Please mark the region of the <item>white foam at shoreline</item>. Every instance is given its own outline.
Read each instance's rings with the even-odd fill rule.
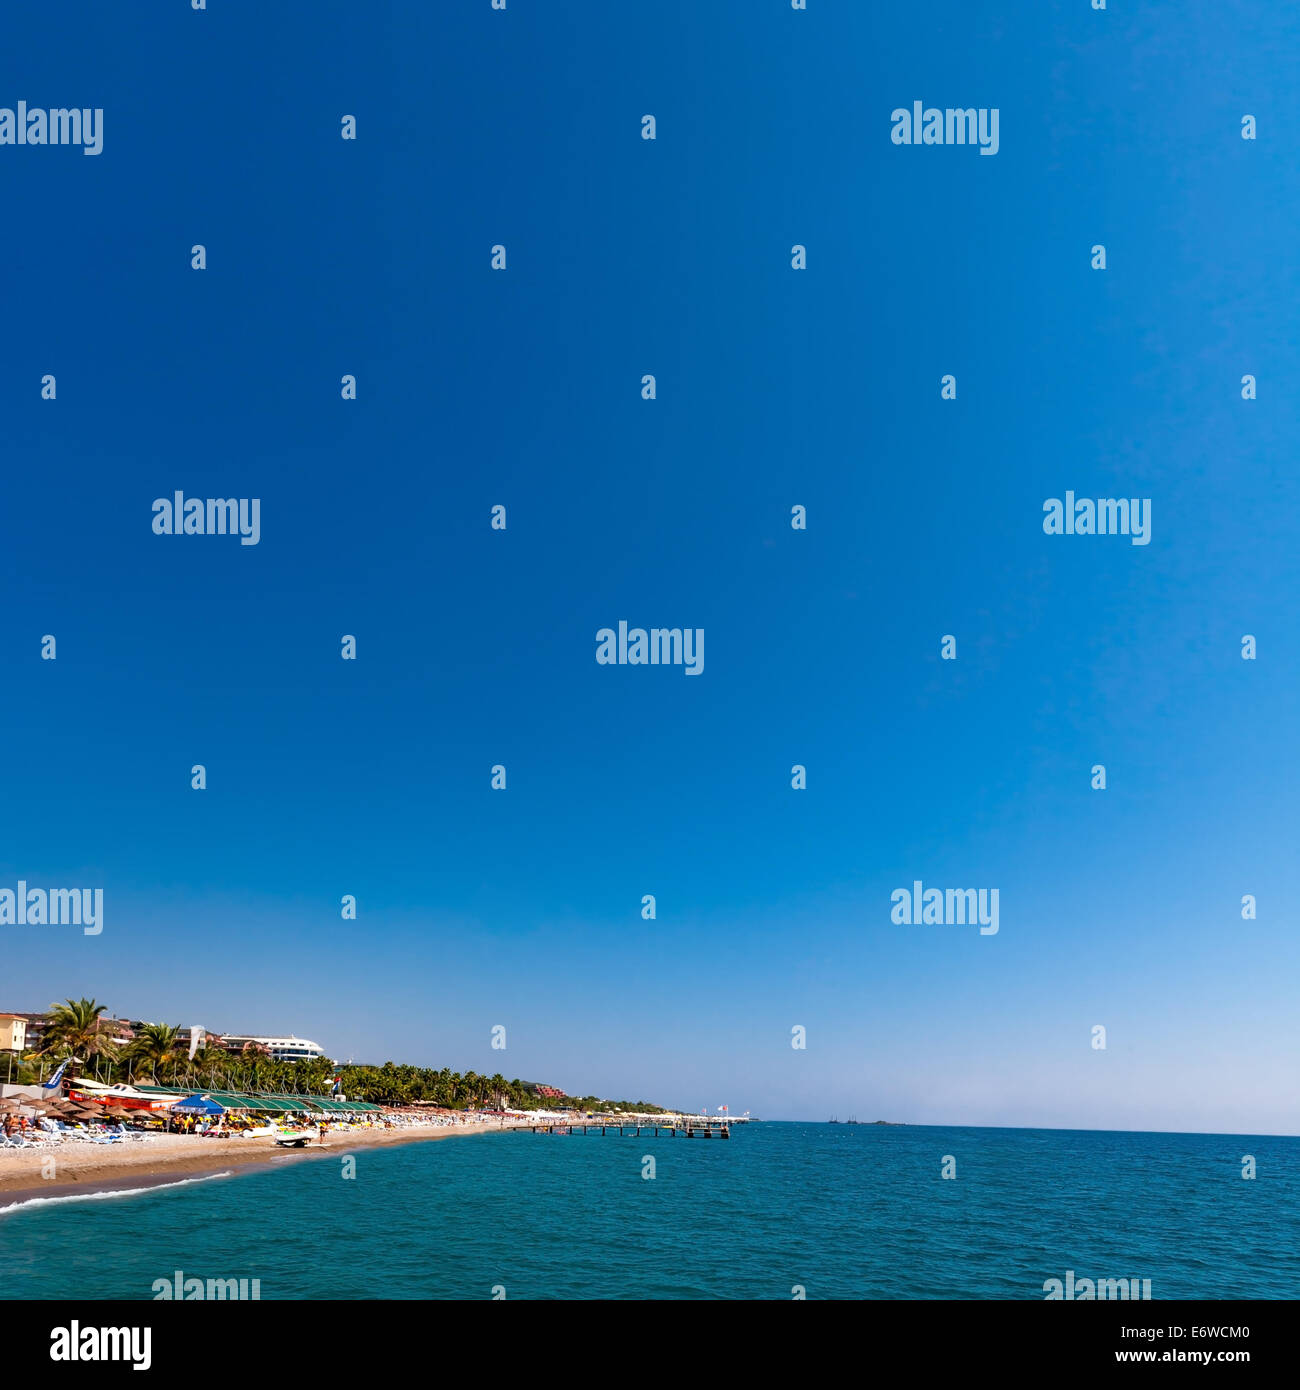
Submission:
[[[0,1217],[26,1208],[44,1205],[134,1196],[232,1176],[231,1170],[223,1172],[169,1182],[118,1190],[66,1194],[58,1196],[30,1198],[4,1206],[0,1206]]]

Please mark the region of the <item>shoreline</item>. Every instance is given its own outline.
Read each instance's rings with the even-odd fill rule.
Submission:
[[[357,1151],[492,1132],[508,1132],[517,1127],[483,1123],[458,1126],[343,1132],[328,1136],[325,1144],[298,1149],[282,1149],[269,1140],[211,1140],[189,1136],[167,1136],[177,1143],[124,1144],[30,1151],[0,1156],[0,1215],[40,1199],[142,1192],[182,1181],[230,1177],[273,1165],[343,1156]],[[42,1176],[43,1165],[54,1157],[55,1171],[48,1177]]]

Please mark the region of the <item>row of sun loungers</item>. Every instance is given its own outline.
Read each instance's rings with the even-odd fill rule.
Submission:
[[[124,1126],[104,1127],[71,1126],[59,1121],[46,1119],[25,1134],[16,1133],[6,1136],[0,1132],[0,1149],[28,1149],[52,1147],[66,1143],[85,1142],[104,1145],[150,1141],[151,1136],[127,1130]]]

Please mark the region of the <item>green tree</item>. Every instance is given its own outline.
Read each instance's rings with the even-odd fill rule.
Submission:
[[[178,1026],[151,1023],[143,1026],[137,1033],[128,1050],[128,1055],[134,1064],[147,1068],[155,1083],[159,1082],[160,1078],[174,1077],[187,1060],[187,1049],[180,1039]]]
[[[105,1006],[92,999],[82,998],[78,1000],[67,999],[61,1004],[53,1004],[45,1025],[42,1050],[47,1056],[70,1057],[88,1068],[97,1060],[112,1061],[116,1054],[110,1033],[101,1019]]]

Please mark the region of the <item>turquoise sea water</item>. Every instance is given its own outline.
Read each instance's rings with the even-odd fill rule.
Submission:
[[[122,1198],[49,1203],[0,1214],[0,1298],[151,1298],[153,1281],[174,1276],[260,1279],[262,1298],[490,1298],[498,1285],[509,1299],[658,1298],[789,1299],[798,1284],[809,1298],[1044,1298],[1044,1280],[1066,1277],[1151,1279],[1153,1298],[1296,1298],[1300,1290],[1300,1138],[763,1123],[739,1128],[730,1142],[624,1136],[549,1136],[515,1133],[468,1136],[356,1154],[356,1178],[344,1179],[341,1158],[279,1163],[250,1173]],[[1246,1154],[1256,1158],[1256,1180],[1240,1176]],[[956,1179],[939,1176],[948,1155],[956,1159]],[[646,1155],[657,1160],[654,1179],[642,1178]]]

